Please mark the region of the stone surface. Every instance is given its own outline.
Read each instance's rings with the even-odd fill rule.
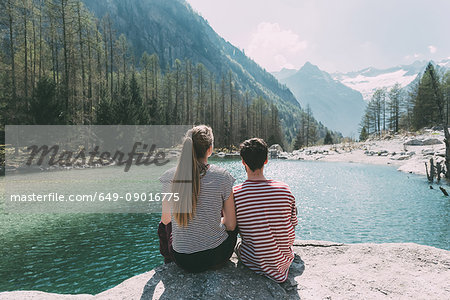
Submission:
[[[423,141],[423,145],[434,145],[443,144],[443,142],[438,139],[434,138],[429,138],[431,139],[427,139]]]
[[[274,144],[270,146],[269,149],[270,150],[275,150],[280,152],[284,152],[283,151],[282,147],[278,144]]]
[[[404,143],[404,145],[417,146],[421,146],[423,145],[423,141],[416,139],[412,139]]]
[[[450,251],[411,243],[393,244],[347,244],[319,241],[304,241],[296,240],[293,248],[303,261],[291,268],[289,280],[281,285],[254,273],[237,262],[236,257],[221,269],[197,274],[190,274],[181,270],[173,264],[163,265],[143,274],[132,277],[115,287],[97,295],[61,295],[32,291],[0,292],[0,299],[136,299],[313,299],[450,299]]]

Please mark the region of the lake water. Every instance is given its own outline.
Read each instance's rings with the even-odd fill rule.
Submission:
[[[267,177],[283,181],[289,184],[297,200],[299,225],[296,229],[297,238],[323,240],[350,243],[375,242],[413,242],[450,250],[450,198],[444,197],[437,187],[431,189],[423,176],[402,173],[391,167],[355,164],[293,161],[275,161],[270,161],[266,169]],[[8,214],[0,211],[0,243],[0,291],[17,290],[37,290],[61,293],[98,293],[114,286],[131,276],[145,272],[162,263],[156,231],[159,220],[158,214]],[[229,170],[239,183],[246,179],[241,161],[220,160],[213,162]],[[100,169],[82,170],[84,178],[98,178]],[[58,172],[51,172],[48,176],[58,178]],[[110,172],[107,167],[100,172]]]

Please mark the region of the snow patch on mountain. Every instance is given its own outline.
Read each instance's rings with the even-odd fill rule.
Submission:
[[[402,65],[386,69],[378,69],[370,67],[356,72],[340,73],[336,73],[332,74],[333,78],[338,81],[351,88],[360,92],[366,102],[370,101],[376,89],[383,88],[391,89],[396,83],[400,84],[402,88],[406,88],[423,73],[429,61],[417,61],[409,65]],[[445,59],[435,63],[440,73],[443,74],[450,69],[450,59]]]
[[[450,57],[446,60],[444,60],[438,63],[437,65],[439,65],[441,67],[448,69],[450,69]]]
[[[362,94],[365,101],[370,101],[371,98],[376,89],[379,88],[385,87],[388,89],[395,85],[393,84],[399,83],[402,88],[406,86],[412,82],[417,76],[417,74],[411,75],[407,75],[408,71],[401,69],[396,71],[388,73],[384,73],[377,76],[365,76],[364,73],[358,75],[354,77],[342,75],[333,77],[349,87],[360,92]]]

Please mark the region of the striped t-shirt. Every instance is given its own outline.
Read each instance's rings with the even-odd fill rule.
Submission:
[[[287,278],[290,265],[294,258],[293,248],[292,248],[295,238],[294,228],[297,224],[295,200],[287,184],[272,180],[247,180],[242,184],[235,186],[233,190],[235,201],[237,222],[242,241],[239,250],[239,254],[243,264],[258,273],[266,276],[278,282],[284,282]]]
[[[231,195],[233,186],[235,180],[227,170],[215,165],[210,165],[204,176],[200,179],[200,191],[198,197],[195,215],[188,223],[186,227],[179,226],[172,215],[172,245],[174,250],[179,253],[188,254],[215,248],[227,239],[228,235],[225,227],[221,222],[221,214],[223,206],[223,202]],[[172,168],[164,173],[161,177],[160,180],[163,185],[163,192],[170,192],[172,182],[176,169]]]

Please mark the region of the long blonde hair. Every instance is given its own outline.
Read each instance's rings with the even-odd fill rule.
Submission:
[[[172,185],[172,193],[178,193],[179,200],[174,202],[173,213],[175,219],[179,226],[185,227],[195,214],[200,188],[201,171],[202,167],[199,159],[204,158],[208,149],[213,145],[213,135],[212,130],[209,126],[203,125],[198,125],[188,131],[184,139],[182,151],[174,177]]]

